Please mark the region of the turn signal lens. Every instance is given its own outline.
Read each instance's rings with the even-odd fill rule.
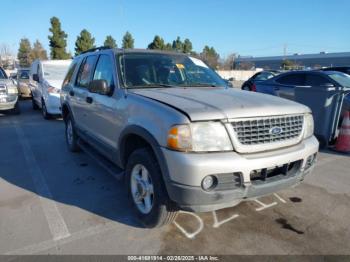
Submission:
[[[168,133],[167,143],[169,148],[180,151],[188,151],[192,149],[191,138],[191,130],[189,126],[187,125],[179,125],[171,128]]]

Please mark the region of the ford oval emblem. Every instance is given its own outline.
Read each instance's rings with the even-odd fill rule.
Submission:
[[[270,134],[273,135],[280,135],[283,131],[284,130],[280,127],[272,127],[269,131]]]

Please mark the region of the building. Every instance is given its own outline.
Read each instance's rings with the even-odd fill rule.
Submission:
[[[288,59],[289,64],[293,64],[293,68],[305,69],[306,68],[318,68],[334,66],[350,66],[350,52],[332,53],[322,52],[318,54],[298,54],[283,56],[259,57],[237,57],[234,63],[234,68],[239,69],[250,69],[254,68],[273,69],[283,69],[282,63]]]

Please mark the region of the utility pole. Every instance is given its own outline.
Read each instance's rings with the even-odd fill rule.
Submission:
[[[284,59],[286,59],[287,51],[287,44],[284,44],[283,49],[283,53]]]

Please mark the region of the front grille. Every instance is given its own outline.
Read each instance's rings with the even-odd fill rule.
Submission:
[[[303,128],[303,124],[304,120],[303,115],[293,115],[289,116],[269,117],[261,118],[247,119],[231,122],[236,136],[240,144],[245,145],[252,145],[267,144],[275,142],[280,142],[288,140],[294,139],[300,136]]]

